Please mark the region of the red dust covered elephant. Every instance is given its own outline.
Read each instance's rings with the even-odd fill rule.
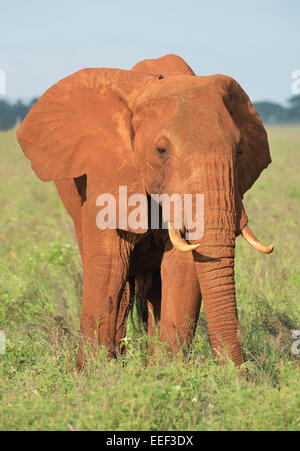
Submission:
[[[226,351],[237,366],[243,363],[238,326],[234,272],[235,238],[241,234],[256,249],[266,254],[272,252],[273,246],[265,246],[256,238],[247,225],[248,221],[242,202],[243,196],[271,161],[266,131],[249,98],[236,81],[224,75],[198,77],[179,56],[168,55],[158,59],[141,61],[131,71],[114,69],[84,69],[65,78],[46,91],[29,113],[18,130],[17,134],[20,145],[38,177],[45,181],[54,180],[62,201],[73,220],[82,258],[84,276],[81,327],[82,335],[77,362],[81,368],[86,358],[83,345],[88,341],[96,348],[104,344],[112,356],[117,355],[125,332],[130,303],[136,289],[148,300],[148,333],[153,334],[157,324],[160,329],[160,338],[174,353],[183,345],[188,346],[193,336],[202,300],[203,300],[212,347],[216,357]],[[100,229],[95,221],[99,210],[98,195],[104,193],[114,196],[117,213],[124,200],[120,194],[120,187],[126,187],[128,197],[140,192],[149,199],[155,194],[204,195],[204,234],[200,240],[188,240],[184,238],[185,227],[175,227],[171,212],[167,230],[154,228],[150,225],[133,229],[126,221],[121,227]]]

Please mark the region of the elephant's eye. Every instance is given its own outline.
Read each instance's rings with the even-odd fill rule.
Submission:
[[[168,152],[165,148],[157,147],[156,149],[161,158],[165,158],[164,159],[168,157]]]
[[[244,153],[242,149],[238,149],[237,152],[237,158],[240,154],[241,155]]]

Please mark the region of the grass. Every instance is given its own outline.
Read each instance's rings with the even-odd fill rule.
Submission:
[[[291,348],[293,341],[289,329],[300,329],[300,309],[299,296],[300,280],[299,257],[299,211],[300,127],[273,127],[268,129],[273,159],[273,163],[246,197],[245,203],[252,227],[263,241],[276,243],[276,251],[270,256],[259,255],[242,239],[237,240],[236,274],[238,303],[244,350],[250,375],[248,382],[240,377],[231,364],[222,368],[215,365],[206,332],[205,316],[202,312],[193,346],[188,356],[179,355],[166,363],[158,353],[155,365],[146,367],[145,359],[144,337],[128,331],[128,354],[117,361],[107,361],[105,356],[91,360],[87,375],[76,374],[75,363],[78,340],[82,275],[80,262],[71,221],[61,204],[53,184],[38,181],[17,145],[14,131],[0,132],[1,204],[0,233],[1,250],[0,261],[0,329],[5,331],[7,339],[6,355],[0,355],[0,430],[168,430],[172,431],[203,430],[300,430],[300,355],[292,355]]]

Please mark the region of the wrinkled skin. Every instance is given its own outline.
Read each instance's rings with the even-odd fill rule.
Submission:
[[[148,332],[153,334],[158,323],[160,328],[160,338],[174,353],[183,345],[188,346],[192,339],[203,298],[212,348],[217,357],[225,353],[238,365],[243,363],[237,315],[234,273],[235,240],[249,221],[242,206],[242,197],[271,161],[266,132],[248,97],[235,81],[226,76],[197,77],[182,59],[173,54],[158,59],[142,61],[130,71],[106,69],[87,69],[76,73],[58,83],[44,94],[25,119],[18,131],[19,142],[39,178],[43,180],[54,180],[62,201],[73,220],[83,263],[84,277],[81,327],[82,335],[78,357],[78,366],[82,367],[86,358],[83,347],[87,340],[96,348],[100,345],[105,345],[113,357],[120,351],[120,341],[125,335],[128,312],[135,290],[148,301]],[[119,185],[128,187],[128,193],[167,194],[203,193],[205,197],[204,238],[199,241],[200,247],[192,252],[182,252],[172,247],[167,230],[99,230],[96,225],[96,197],[101,193],[117,194]]]

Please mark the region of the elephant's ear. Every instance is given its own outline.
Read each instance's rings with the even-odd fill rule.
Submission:
[[[24,120],[17,132],[18,141],[26,157],[30,159],[32,167],[39,178],[43,181],[73,178],[86,174],[88,183],[87,189],[90,214],[97,214],[96,199],[98,195],[105,193],[114,195],[118,201],[119,186],[127,186],[128,197],[134,193],[144,193],[144,188],[138,172],[135,167],[134,155],[132,145],[132,134],[130,105],[138,93],[155,80],[155,76],[114,69],[84,69],[69,76],[48,89],[31,110]]]
[[[241,133],[241,139],[238,158],[237,159],[237,171],[239,190],[242,196],[253,184],[258,178],[261,173],[271,162],[267,133],[259,116],[251,102],[248,96],[237,82],[232,78],[220,75],[215,76],[217,83],[223,88],[223,96],[224,102],[234,121]]]

